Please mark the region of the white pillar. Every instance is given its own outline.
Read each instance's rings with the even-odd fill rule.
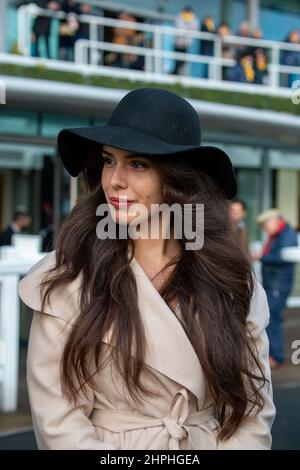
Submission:
[[[248,0],[247,4],[248,20],[252,29],[258,27],[259,27],[260,20],[259,22],[260,4],[260,0]]]
[[[263,151],[261,163],[261,211],[268,210],[271,206],[272,184],[272,171],[270,165],[270,156],[267,149],[264,149]]]
[[[2,348],[5,352],[5,360],[1,367],[0,390],[0,410],[7,412],[17,410],[18,394],[19,353],[19,298],[17,294],[17,285],[20,278],[16,273],[10,275],[6,275],[0,278],[0,323],[1,335],[0,337]]]
[[[298,204],[299,182],[298,170],[285,170],[281,169],[277,171],[277,191],[276,200],[278,209],[282,212],[286,219],[290,222],[292,226],[296,227],[298,224]]]
[[[6,12],[9,4],[9,0],[1,0],[0,3],[0,52],[6,52]]]

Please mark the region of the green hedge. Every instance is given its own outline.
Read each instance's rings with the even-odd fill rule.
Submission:
[[[79,73],[51,70],[42,65],[32,67],[8,64],[0,64],[0,75],[7,75],[28,78],[51,80],[70,83],[121,89],[132,89],[143,86],[162,87],[179,94],[188,98],[202,100],[219,103],[242,106],[253,108],[300,115],[300,107],[292,103],[291,98],[272,97],[267,95],[262,95],[238,92],[216,90],[193,87],[185,87],[179,84],[163,84],[140,81],[136,81],[119,78],[106,77],[91,75],[83,75]]]

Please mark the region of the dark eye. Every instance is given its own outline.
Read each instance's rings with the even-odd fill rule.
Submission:
[[[101,154],[100,158],[104,165],[108,164],[112,161],[109,157],[102,155]]]
[[[145,162],[140,160],[134,160],[130,162],[132,163],[131,164],[136,168],[147,168],[148,166],[149,165]]]

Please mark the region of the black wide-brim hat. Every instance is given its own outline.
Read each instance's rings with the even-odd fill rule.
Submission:
[[[185,159],[191,159],[192,163],[206,172],[215,180],[224,191],[227,199],[233,199],[236,195],[237,188],[235,172],[229,157],[221,148],[201,145],[201,130],[199,117],[196,111],[188,101],[174,93],[164,89],[152,88],[139,88],[127,93],[117,105],[106,125],[63,129],[59,132],[57,140],[58,150],[64,166],[69,174],[76,178],[85,167],[86,157],[92,145],[99,144],[105,144],[125,150],[146,155],[157,155],[157,158],[166,158],[173,155],[181,155]]]

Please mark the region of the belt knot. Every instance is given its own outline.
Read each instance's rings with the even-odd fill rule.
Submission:
[[[169,449],[174,450],[179,450],[179,441],[188,435],[186,428],[179,424],[175,421],[169,418],[163,416],[162,420],[166,429],[170,435]]]

